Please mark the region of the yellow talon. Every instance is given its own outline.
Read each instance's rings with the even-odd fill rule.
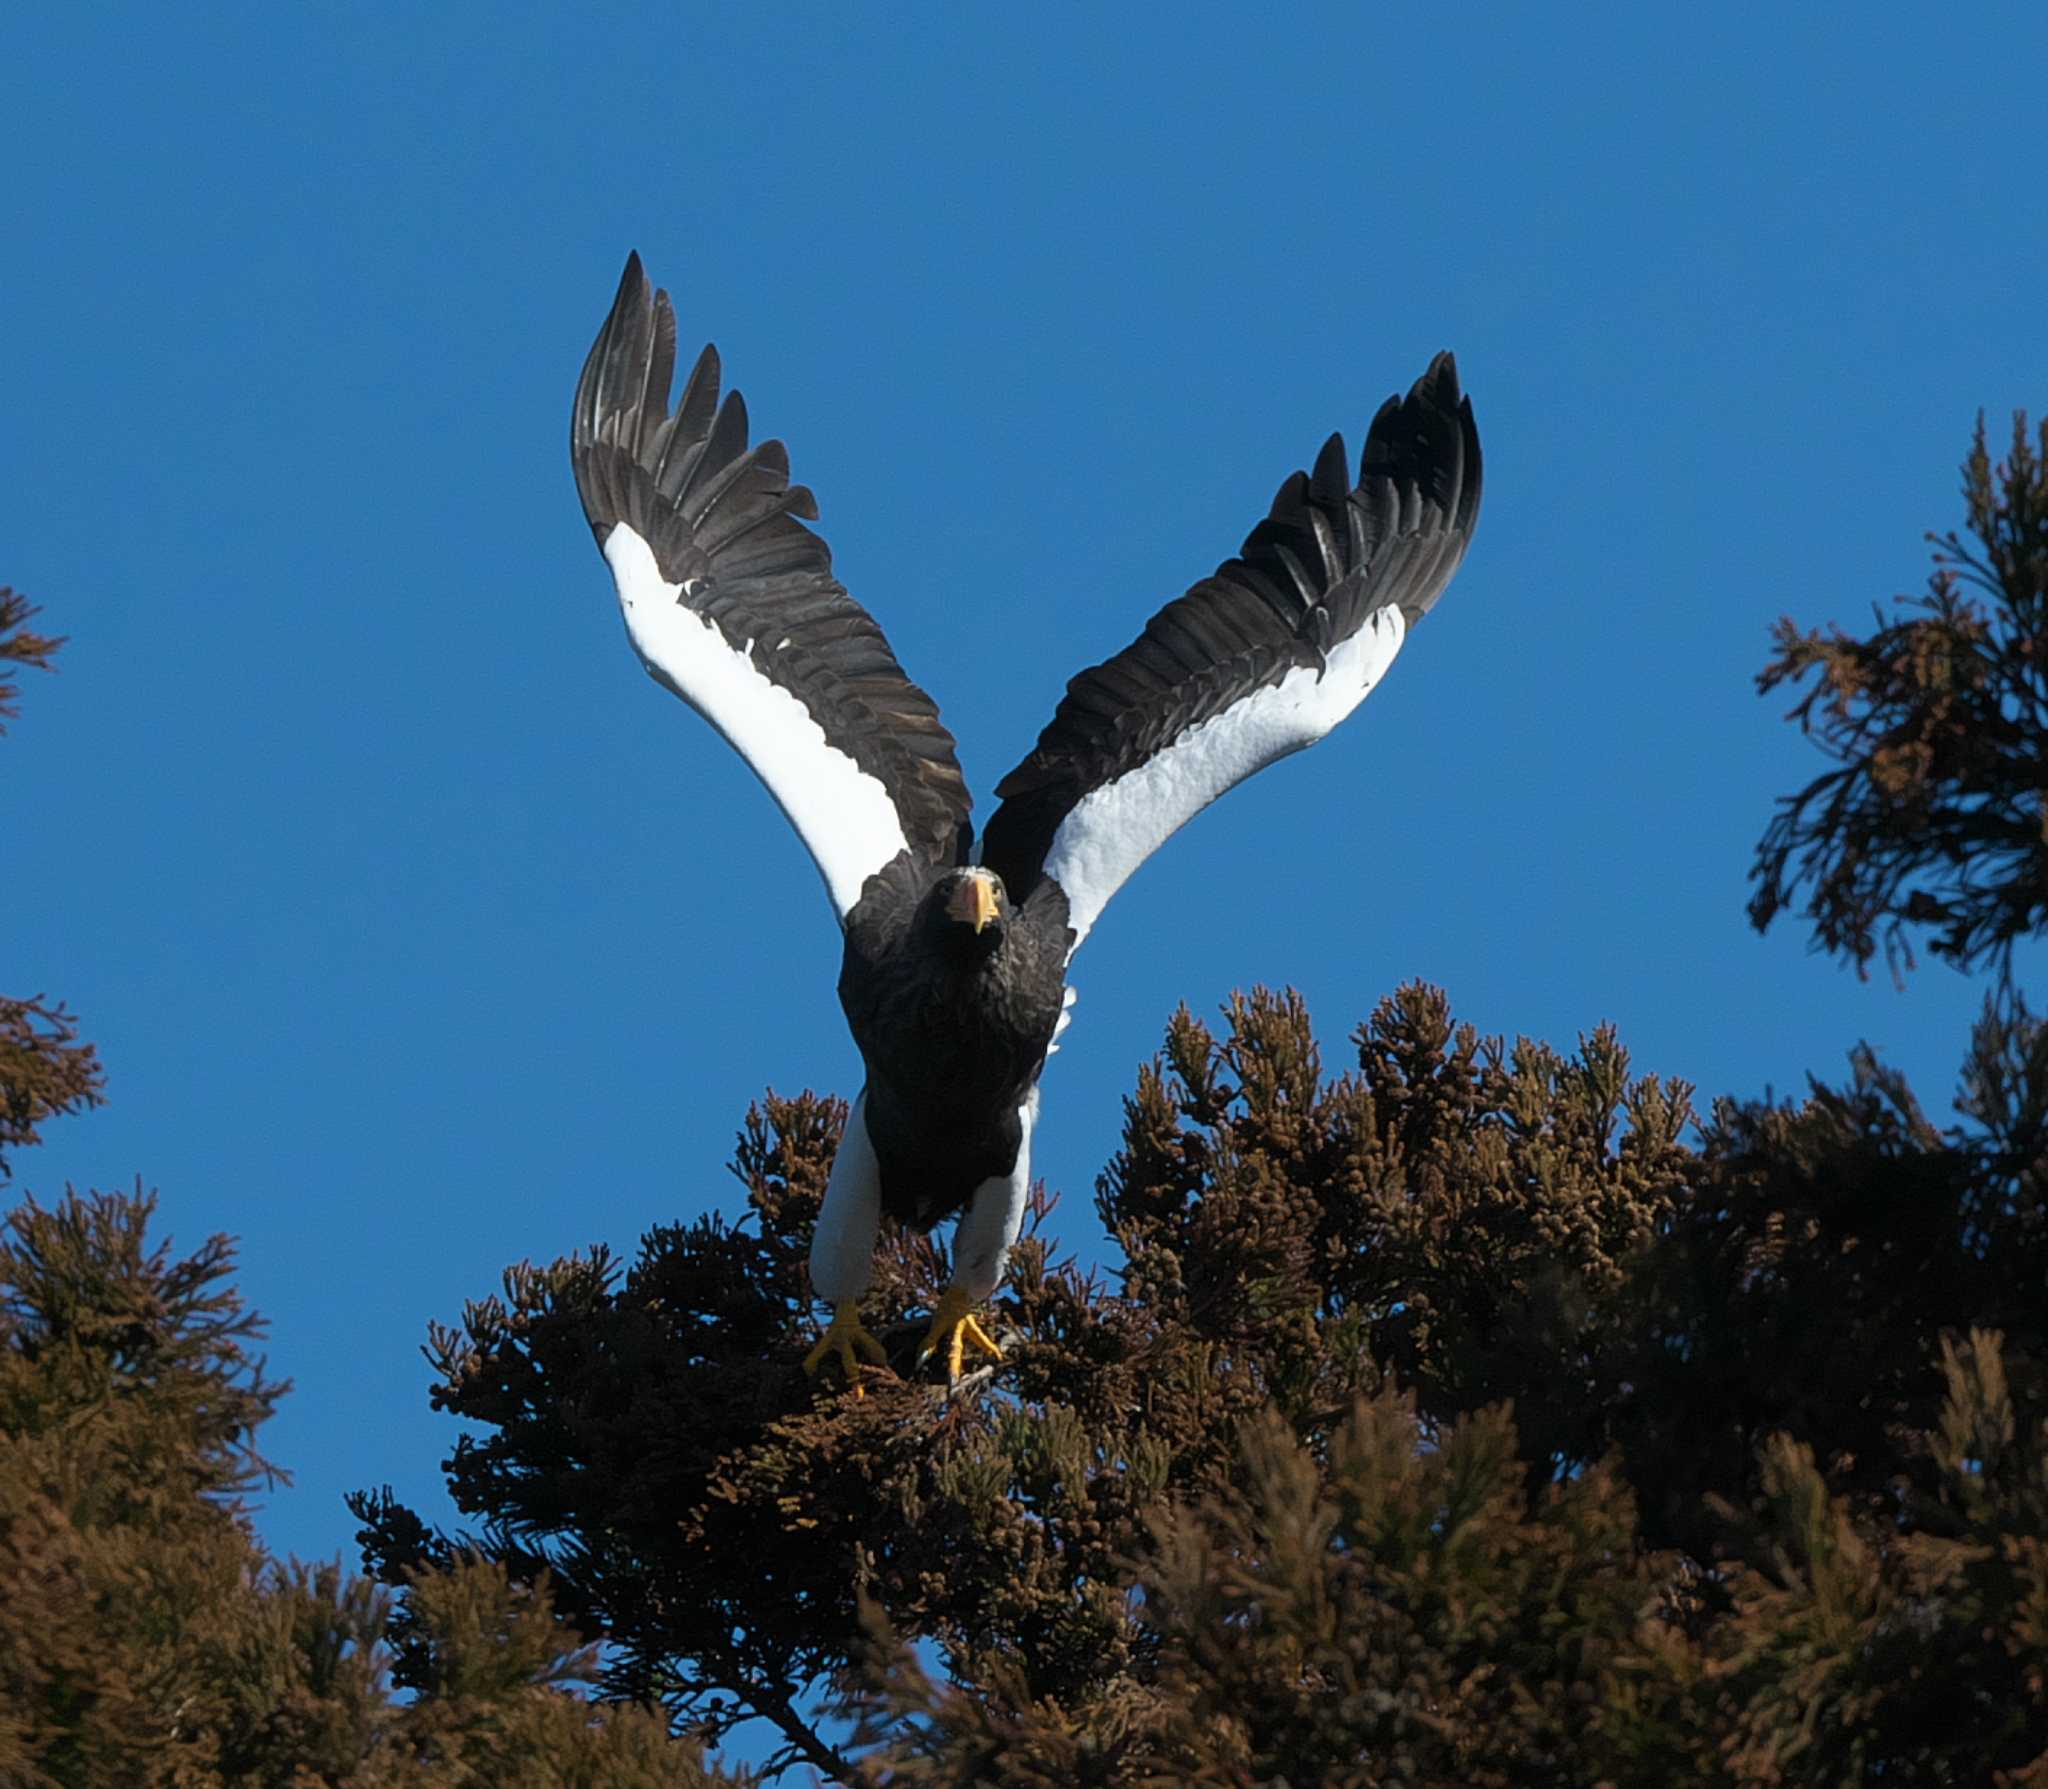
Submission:
[[[860,1323],[857,1300],[849,1299],[836,1304],[829,1327],[801,1364],[807,1375],[814,1375],[829,1355],[837,1359],[857,1398],[865,1395],[858,1362],[860,1357],[886,1367],[887,1357],[881,1345]]]
[[[946,1352],[949,1382],[957,1382],[961,1373],[965,1346],[970,1343],[981,1353],[995,1360],[1003,1359],[1002,1350],[981,1326],[971,1311],[973,1301],[963,1289],[951,1286],[942,1296],[918,1356],[920,1366],[935,1354],[943,1342]]]

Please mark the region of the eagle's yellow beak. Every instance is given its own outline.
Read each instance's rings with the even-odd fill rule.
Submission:
[[[997,916],[998,910],[995,888],[992,879],[977,874],[959,885],[948,899],[947,916],[958,923],[970,925],[978,935]]]

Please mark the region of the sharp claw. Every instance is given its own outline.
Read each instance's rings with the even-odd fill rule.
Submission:
[[[886,1367],[887,1355],[881,1344],[860,1324],[857,1301],[847,1299],[836,1306],[832,1320],[825,1333],[803,1359],[803,1370],[813,1377],[828,1357],[838,1360],[845,1379],[850,1383],[857,1399],[866,1396],[858,1361],[862,1358]]]
[[[945,1345],[949,1382],[957,1382],[961,1374],[966,1347],[970,1344],[980,1353],[998,1361],[1004,1358],[1001,1348],[986,1332],[972,1313],[970,1298],[958,1288],[949,1288],[942,1297],[918,1356],[920,1366]]]

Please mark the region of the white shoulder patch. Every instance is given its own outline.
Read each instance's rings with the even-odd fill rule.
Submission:
[[[681,603],[682,586],[665,582],[649,545],[632,527],[620,522],[607,537],[602,551],[613,573],[629,637],[650,674],[699,712],[745,758],[800,836],[821,873],[840,921],[859,899],[863,883],[906,846],[903,828],[885,785],[829,740],[822,726],[795,695],[762,673],[745,652],[733,649],[716,627]]]
[[[1056,1040],[1063,1034],[1072,1021],[1072,1010],[1078,997],[1078,991],[1069,984],[1063,989],[1062,1007],[1054,1028],[1053,1041],[1049,1043],[1046,1053],[1048,1058],[1059,1051],[1060,1047]]]
[[[1405,641],[1405,620],[1398,606],[1389,603],[1331,652],[1322,670],[1300,666],[1183,733],[1138,767],[1083,796],[1058,827],[1042,867],[1066,892],[1076,951],[1116,889],[1180,826],[1240,781],[1272,762],[1317,742],[1354,710],[1383,677]]]

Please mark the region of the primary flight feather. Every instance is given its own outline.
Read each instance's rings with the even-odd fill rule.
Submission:
[[[839,994],[866,1070],[831,1175],[810,1258],[814,1288],[835,1313],[806,1366],[883,1357],[858,1319],[882,1211],[925,1230],[958,1212],[953,1275],[927,1339],[957,1378],[965,1347],[998,1354],[973,1312],[997,1288],[1024,1212],[1039,1077],[1072,1001],[1066,966],[1116,890],[1179,826],[1245,776],[1322,738],[1371,692],[1458,567],[1476,524],[1481,492],[1480,442],[1450,354],[1439,354],[1405,397],[1389,398],[1372,421],[1354,484],[1340,435],[1286,482],[1237,555],[1159,611],[1125,650],[1075,676],[1032,752],[1003,779],[975,859],[970,797],[936,704],[901,668],[876,622],[835,579],[809,490],[794,484],[779,440],[752,446],[739,394],[720,396],[718,355],[705,347],[671,408],[677,330],[668,294],[651,288],[634,254],[576,387],[571,456],[586,516],[613,576],[630,640],[649,673],[703,715],[742,754],[790,820],[817,865],[845,936]]]

